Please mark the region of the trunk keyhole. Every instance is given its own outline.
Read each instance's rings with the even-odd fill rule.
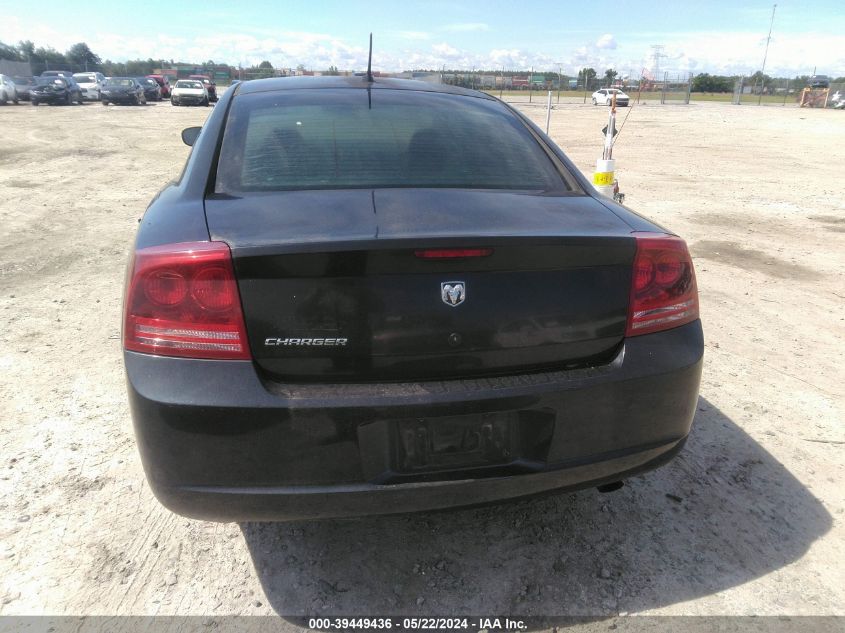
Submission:
[[[453,332],[448,336],[448,342],[451,347],[457,347],[462,343],[462,338],[459,333]]]

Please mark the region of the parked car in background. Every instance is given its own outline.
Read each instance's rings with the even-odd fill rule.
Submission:
[[[119,104],[128,104],[141,105],[146,104],[146,100],[144,89],[141,85],[135,78],[127,77],[114,77],[108,79],[103,86],[101,94],[101,103],[106,106],[110,103]]]
[[[70,105],[75,102],[80,104],[84,103],[81,89],[71,76],[50,75],[46,76],[43,75],[37,79],[37,84],[30,89],[30,100],[32,105],[36,106],[41,103]]]
[[[72,79],[73,74],[71,71],[59,70],[48,70],[41,73],[40,77],[71,77]]]
[[[258,521],[425,511],[489,502],[558,489],[618,490],[622,480],[666,463],[683,448],[697,409],[704,345],[693,262],[684,240],[598,193],[567,156],[522,113],[488,95],[451,86],[392,79],[348,77],[296,78],[248,81],[228,90],[202,127],[183,129],[182,140],[193,147],[181,177],[158,193],[139,224],[124,295],[123,345],[128,394],[137,442],[151,490],[170,510],[205,520]]]
[[[207,91],[208,95],[210,101],[215,102],[218,100],[216,89],[216,83],[207,75],[198,74],[196,75],[190,75],[188,78],[202,81]]]
[[[146,77],[156,81],[159,85],[161,89],[161,94],[162,98],[170,98],[171,88],[169,78],[167,75],[151,74]]]
[[[178,80],[171,90],[171,104],[175,106],[182,105],[209,105],[210,98],[206,88],[202,81],[192,79]]]
[[[154,79],[146,77],[139,77],[135,79],[143,88],[145,97],[147,101],[161,101],[162,99],[161,87]]]
[[[26,77],[16,76],[13,80],[15,84],[19,99],[27,101],[30,99],[30,90],[36,83],[36,79],[33,77]]]
[[[84,99],[97,101],[100,100],[100,95],[103,83],[105,82],[105,78],[103,74],[98,72],[86,72],[84,73],[74,73],[73,78],[81,88]]]
[[[611,105],[613,95],[616,94],[616,106],[625,107],[629,105],[629,96],[621,90],[612,88],[607,89],[602,89],[598,90],[592,94],[592,105]]]
[[[17,88],[15,82],[8,76],[0,74],[0,105],[5,105],[8,101],[12,101],[16,106],[19,102],[19,98]]]
[[[808,86],[813,89],[818,88],[829,88],[830,84],[830,78],[826,75],[812,75],[808,81]]]

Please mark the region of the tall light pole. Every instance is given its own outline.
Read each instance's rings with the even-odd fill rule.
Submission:
[[[769,31],[767,39],[761,71],[760,81],[763,82],[764,73],[767,59],[768,50],[770,42],[773,25],[777,4],[774,4],[773,7]],[[762,97],[762,85],[758,99],[758,105],[761,103]]]

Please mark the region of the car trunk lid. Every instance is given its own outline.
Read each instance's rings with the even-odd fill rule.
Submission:
[[[382,189],[251,194],[245,197],[212,196],[205,201],[211,238],[227,242],[232,250],[253,357],[260,368],[278,380],[380,381],[461,378],[598,364],[614,356],[624,334],[635,244],[628,226],[594,199],[583,195],[551,196],[494,191],[423,189]],[[423,250],[476,249],[473,257],[423,257]]]

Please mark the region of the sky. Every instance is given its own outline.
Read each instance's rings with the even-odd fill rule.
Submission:
[[[772,2],[731,0],[699,0],[693,3],[634,0],[552,1],[526,0],[515,2],[463,0],[422,2],[395,0],[344,1],[254,0],[223,2],[191,0],[115,0],[85,2],[70,0],[0,0],[0,41],[11,44],[26,39],[64,51],[72,44],[83,40],[104,59],[150,58],[193,62],[208,61],[248,66],[267,59],[276,67],[295,67],[300,64],[309,69],[359,70],[366,67],[368,33],[374,33],[373,69],[385,71],[420,69],[490,69],[562,71],[570,75],[586,65],[602,73],[609,67],[623,75],[638,76],[643,68],[654,70],[653,45],[664,45],[660,71],[730,74],[750,74],[761,68],[772,11]],[[845,77],[845,0],[788,0],[778,3],[765,71],[772,76],[791,76],[817,73]]]

